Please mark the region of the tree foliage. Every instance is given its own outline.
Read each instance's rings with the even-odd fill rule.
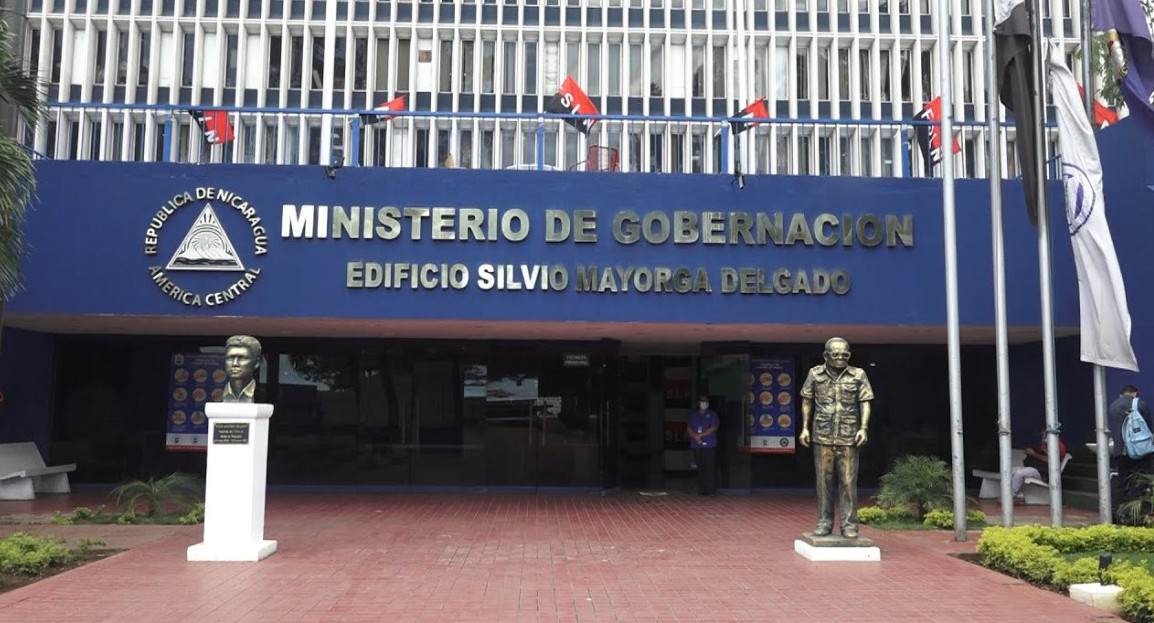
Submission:
[[[23,230],[27,206],[35,188],[35,176],[30,154],[18,143],[10,128],[0,127],[0,300],[6,301],[21,288],[20,269],[25,249]],[[44,112],[43,91],[38,81],[22,64],[15,36],[0,19],[0,112],[11,110],[31,128],[42,118]]]

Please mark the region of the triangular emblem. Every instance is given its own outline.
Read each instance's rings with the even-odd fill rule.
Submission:
[[[244,266],[210,204],[206,204],[166,267],[166,270],[201,270],[224,271],[245,271]]]

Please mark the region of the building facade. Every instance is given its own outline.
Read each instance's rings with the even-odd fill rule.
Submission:
[[[213,396],[218,354],[228,334],[251,333],[263,342],[262,398],[276,405],[268,465],[271,483],[394,487],[677,488],[693,481],[684,423],[697,395],[706,394],[722,418],[721,486],[739,492],[810,485],[813,459],[794,444],[800,413],[796,388],[831,336],[848,337],[878,396],[862,481],[870,485],[897,455],[949,453],[941,190],[909,142],[911,117],[932,97],[937,53],[930,3],[636,1],[567,3],[101,0],[34,0],[28,3],[23,50],[52,93],[49,120],[19,135],[38,155],[39,194],[30,218],[26,290],[4,307],[0,441],[36,440],[54,462],[78,462],[77,480],[108,483],[132,475],[203,469],[204,402]],[[985,180],[961,179],[957,188],[967,463],[984,466],[996,456],[989,188]],[[1037,249],[1017,179],[1004,183],[1015,441],[1028,444],[1042,418]],[[1065,441],[1090,439],[1091,377],[1077,356],[1078,302],[1072,252],[1056,234],[1052,258]],[[1140,234],[1154,224],[1140,207],[1145,161],[1122,155],[1106,168],[1111,218],[1135,307],[1146,299],[1138,284],[1149,258]],[[955,92],[962,119],[980,119],[986,109],[979,3],[960,2],[952,21]],[[541,110],[566,75],[578,81],[604,115],[587,136]],[[958,164],[965,177],[983,176],[983,126],[960,124]],[[771,119],[736,136],[725,119],[765,95]],[[1050,3],[1046,25],[1068,50],[1077,34],[1069,3]],[[213,144],[190,111],[225,113],[234,138]],[[359,114],[404,94],[407,108],[383,123],[363,124]],[[1051,185],[1051,231],[1064,232],[1060,184]],[[1151,341],[1144,318],[1135,317],[1136,345]]]
[[[27,0],[24,53],[50,90],[49,100],[60,104],[49,124],[22,137],[30,148],[59,159],[300,164],[358,163],[386,166],[441,166],[450,153],[456,166],[492,169],[535,163],[539,140],[546,166],[579,169],[598,148],[615,150],[623,172],[731,172],[740,158],[745,173],[881,176],[928,175],[919,157],[910,158],[908,120],[935,96],[938,55],[933,2],[869,0],[658,0],[447,2],[293,0]],[[981,2],[962,0],[951,16],[953,88],[960,127],[960,175],[984,176],[985,56]],[[587,137],[565,131],[560,121],[550,119],[539,137],[536,117],[567,75],[575,78],[602,114],[630,116],[630,120],[606,119]],[[729,117],[764,96],[773,122],[753,129],[742,143],[728,148],[718,139],[719,128],[698,119]],[[1078,2],[1043,1],[1046,32],[1066,50],[1071,65],[1081,22]],[[348,116],[320,113],[372,109],[399,95],[407,95],[407,110],[440,113],[438,117],[408,117],[382,128],[355,129]],[[228,149],[205,145],[189,109],[229,108],[238,138]],[[522,114],[501,119],[453,115],[474,112]],[[1016,153],[1012,130],[1002,144],[1005,154]],[[175,127],[168,142],[162,129],[172,116]],[[1005,176],[1016,177],[1015,159],[1009,158]]]

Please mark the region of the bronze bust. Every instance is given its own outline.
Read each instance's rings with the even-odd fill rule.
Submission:
[[[260,342],[254,337],[243,335],[233,335],[226,340],[225,368],[228,378],[228,382],[223,395],[222,402],[253,403],[256,390],[256,372],[260,364],[262,350]]]
[[[802,429],[799,436],[800,443],[808,448],[813,441],[818,505],[818,518],[813,537],[828,537],[832,531],[835,484],[839,487],[838,506],[842,538],[858,539],[857,496],[857,479],[860,447],[866,443],[871,401],[874,397],[870,383],[863,369],[847,365],[851,355],[848,342],[844,338],[833,337],[826,342],[824,353],[825,363],[810,369],[800,392],[802,399]]]

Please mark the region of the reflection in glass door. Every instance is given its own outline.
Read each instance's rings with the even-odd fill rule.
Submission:
[[[563,487],[583,487],[594,488],[599,487],[598,442],[603,409],[598,379],[601,371],[590,366],[588,361],[577,367],[564,367],[560,354],[555,352],[536,359],[532,368],[525,368],[511,357],[491,357],[487,372],[485,398],[477,400],[474,408],[483,413],[482,423],[486,484],[502,486],[538,488]]]
[[[270,482],[351,484],[393,487],[498,486],[531,488],[572,487],[595,489],[602,487],[601,440],[610,435],[605,427],[607,408],[603,371],[596,355],[566,359],[557,345],[439,342],[410,343],[382,342],[378,345],[333,346],[326,349],[292,348],[269,352],[279,373],[269,389],[275,391],[278,420],[273,425],[269,468]]]

